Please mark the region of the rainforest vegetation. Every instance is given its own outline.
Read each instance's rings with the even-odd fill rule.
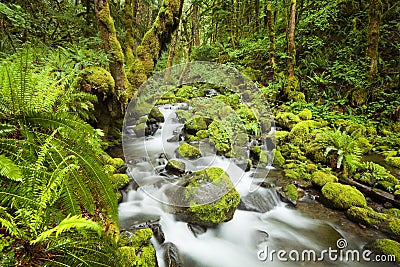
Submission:
[[[387,236],[374,244],[375,251],[396,255],[400,262],[400,96],[400,2],[393,0],[322,0],[318,1],[300,0],[93,0],[1,0],[0,8],[0,266],[157,266],[155,249],[150,241],[155,229],[145,228],[132,232],[120,231],[118,214],[119,190],[129,183],[122,154],[117,152],[121,145],[121,132],[126,108],[142,84],[155,73],[175,65],[198,61],[217,62],[237,69],[255,83],[269,104],[277,127],[274,166],[283,170],[282,193],[293,203],[298,201],[299,193],[311,187],[319,191],[321,201],[329,208],[341,210],[352,221],[364,227],[376,228]],[[197,157],[202,153],[189,144],[204,138],[210,138],[220,156],[231,157],[235,148],[216,121],[208,121],[196,112],[211,106],[201,106],[197,110],[176,112],[189,132],[179,150],[183,157]],[[248,135],[257,135],[263,126],[241,101],[237,94],[216,88],[220,93],[215,97],[230,106],[226,113],[237,111]],[[210,220],[213,225],[230,219],[239,201],[238,192],[232,192],[215,205],[222,206],[216,215],[206,206],[193,206],[189,210],[197,216],[196,222]],[[159,103],[183,102],[205,95],[203,85],[188,85],[172,89]],[[248,167],[268,161],[258,146],[251,149]],[[185,172],[185,165],[172,159],[167,167],[178,175]],[[209,171],[209,178],[221,170],[212,168],[191,174],[196,177]],[[143,135],[148,135],[148,124],[143,120]],[[156,108],[149,116],[157,119],[158,112]]]

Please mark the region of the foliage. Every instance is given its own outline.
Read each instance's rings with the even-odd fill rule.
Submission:
[[[63,100],[64,106],[56,106],[63,95],[63,89],[42,73],[36,71],[30,63],[28,52],[22,51],[17,57],[6,60],[0,69],[1,82],[0,87],[0,123],[13,131],[3,130],[0,135],[0,200],[1,224],[15,241],[9,246],[14,249],[19,246],[23,246],[16,259],[22,263],[29,262],[35,264],[44,261],[69,264],[73,266],[83,264],[89,266],[112,262],[112,239],[108,238],[113,232],[118,222],[116,197],[108,175],[102,169],[103,162],[100,137],[97,131],[74,114],[63,112],[70,102]],[[82,212],[86,212],[98,222],[92,222],[76,216]],[[99,255],[94,260],[89,257],[88,251]],[[62,237],[57,235],[66,231],[73,233]],[[105,226],[111,230],[104,233],[100,230]],[[52,235],[53,231],[57,233],[55,239]],[[82,242],[82,235],[87,237]],[[75,215],[67,218],[68,214]]]
[[[340,130],[335,130],[333,131],[326,131],[317,135],[315,139],[312,144],[316,150],[320,149],[324,149],[324,157],[331,155],[331,167],[335,169],[342,170],[344,171],[344,175],[356,171],[360,164],[360,157],[361,153],[357,139],[357,133],[349,135],[345,132],[341,132]]]

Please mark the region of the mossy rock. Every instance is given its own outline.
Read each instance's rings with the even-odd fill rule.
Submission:
[[[364,196],[360,191],[355,188],[351,186],[338,183],[329,182],[325,184],[322,188],[321,192],[324,197],[328,202],[326,204],[334,208],[341,209],[348,209],[353,206],[364,207],[367,205],[366,200]]]
[[[177,118],[179,122],[184,123],[187,121],[193,116],[192,113],[189,112],[185,110],[178,109],[175,113]]]
[[[125,241],[126,245],[118,248],[120,258],[121,266],[126,267],[137,266],[150,267],[154,267],[158,266],[157,261],[155,250],[153,246],[150,242],[150,240],[153,234],[151,229],[147,228],[143,229],[140,229],[134,232],[132,236],[129,241]]]
[[[310,132],[310,129],[317,128],[321,127],[323,125],[321,123],[313,120],[304,120],[306,121],[301,121],[293,126],[293,127],[290,132],[288,137],[296,143],[304,143],[307,136]]]
[[[277,143],[278,144],[279,144],[283,143],[286,139],[288,137],[289,133],[288,131],[275,131],[275,136]]]
[[[400,263],[400,243],[393,240],[387,239],[378,239],[373,242],[371,249],[375,254],[380,255],[384,254],[385,255],[394,255],[395,259],[397,263]]]
[[[397,168],[400,168],[400,157],[386,157],[385,161],[390,165]]]
[[[205,226],[214,226],[220,223],[228,221],[232,219],[237,206],[240,200],[240,197],[228,175],[223,169],[216,167],[211,167],[204,170],[193,172],[188,178],[188,183],[184,191],[185,200],[191,205],[183,212],[186,216],[182,217],[185,221]],[[218,197],[219,193],[223,196]]]
[[[159,122],[163,122],[165,121],[164,116],[160,110],[157,107],[153,107],[150,112],[149,117],[149,119],[150,123]]]
[[[305,109],[301,111],[298,115],[300,119],[305,120],[311,120],[312,118],[312,114],[311,110],[307,109]]]
[[[286,177],[291,179],[298,180],[302,178],[302,177],[300,173],[292,169],[284,169],[285,178]]]
[[[301,119],[296,115],[290,112],[278,112],[275,118],[275,120],[276,124],[284,129],[292,129],[294,125],[301,121]]]
[[[193,159],[197,158],[201,156],[201,151],[197,148],[185,142],[178,147],[177,152],[179,156],[191,159]]]
[[[346,215],[349,219],[353,221],[361,224],[367,226],[379,226],[389,218],[389,215],[382,213],[377,212],[372,209],[373,208],[367,207],[357,207],[353,206],[347,210]]]
[[[148,127],[146,123],[140,123],[138,124],[133,127],[133,131],[134,131],[137,137],[143,137],[145,136],[147,131],[148,131]]]
[[[314,185],[321,188],[326,184],[330,182],[334,183],[337,182],[338,182],[338,178],[334,175],[326,173],[322,171],[317,171],[313,173],[312,172],[312,176],[311,180]]]
[[[285,164],[285,160],[280,151],[275,149],[274,149],[272,153],[273,153],[274,157],[273,166],[277,167],[281,167]]]
[[[196,115],[194,116],[185,122],[184,128],[187,132],[188,133],[194,135],[199,131],[202,130],[207,130],[207,125],[206,121],[202,116]]]
[[[198,97],[203,97],[205,94],[203,90],[197,88],[192,86],[185,85],[180,88],[178,88],[175,94],[177,98],[183,98],[188,99]]]
[[[128,175],[124,174],[113,174],[111,177],[111,181],[114,186],[118,189],[120,190],[123,189],[129,185],[129,179]]]
[[[396,219],[390,220],[387,225],[387,229],[386,229],[389,234],[391,234],[391,236],[397,240],[400,240],[400,219]]]
[[[125,164],[124,160],[121,158],[114,158],[110,157],[107,161],[107,163],[111,165],[117,169],[118,169],[124,166]]]
[[[288,199],[293,203],[297,202],[298,198],[298,196],[297,187],[293,184],[288,184],[290,185],[286,185],[283,189],[283,191]]]
[[[228,129],[220,122],[218,120],[214,120],[208,127],[208,131],[210,140],[215,146],[215,148],[218,153],[218,154],[225,155],[231,152],[232,148],[231,139],[228,133]]]
[[[185,173],[186,167],[185,163],[179,160],[173,159],[171,160],[169,160],[165,168],[167,171],[175,175],[180,175],[184,173]]]
[[[201,140],[203,140],[209,137],[209,132],[206,130],[199,130],[196,134],[197,137]]]
[[[83,83],[86,83],[85,87],[90,87],[90,88],[103,93],[106,95],[110,95],[114,92],[115,84],[114,80],[110,73],[105,69],[101,67],[91,66],[93,67],[89,67],[84,70],[83,79],[84,79]]]

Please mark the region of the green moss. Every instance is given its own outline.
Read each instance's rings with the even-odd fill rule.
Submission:
[[[185,171],[186,167],[184,162],[174,159],[170,160],[169,160],[165,168],[167,170],[173,173],[178,175],[184,173],[185,173]]]
[[[184,110],[176,110],[176,113],[175,111],[178,121],[179,119],[179,122],[183,123],[189,120],[192,116],[193,115],[189,112]]]
[[[216,149],[219,154],[228,154],[232,149],[230,135],[229,137],[228,131],[223,124],[216,120],[214,120],[208,127],[208,131],[210,139],[210,141],[214,144]]]
[[[114,186],[118,189],[122,189],[128,185],[129,183],[129,177],[125,174],[113,174],[111,177],[111,181]]]
[[[285,129],[292,129],[294,125],[301,121],[301,119],[296,115],[290,112],[278,112],[275,118],[275,123]]]
[[[300,119],[305,120],[311,120],[312,118],[312,112],[308,109],[303,109],[305,110],[301,111],[298,115]]]
[[[110,157],[107,161],[107,163],[111,165],[117,169],[118,169],[124,166],[125,164],[124,160],[121,158],[114,158]]]
[[[90,85],[94,90],[104,93],[106,95],[111,94],[114,92],[115,84],[114,80],[110,73],[106,70],[104,68],[91,66],[93,67],[86,68],[84,72],[84,81],[85,83]]]
[[[134,247],[127,246],[123,246],[118,248],[118,254],[120,258],[120,262],[122,267],[127,267],[140,266],[139,263],[141,263],[140,259],[136,256],[136,252]]]
[[[218,224],[232,219],[235,210],[240,200],[240,196],[229,177],[223,169],[215,167],[212,167],[207,169],[194,172],[186,191],[186,197],[191,200],[189,210],[198,221],[203,224]],[[224,186],[227,192],[219,199],[209,204],[200,204],[196,202],[196,199],[192,199],[197,193],[199,183],[212,183],[218,186]]]
[[[275,131],[275,137],[278,144],[280,144],[284,142],[286,138],[289,134],[289,132],[287,131]]]
[[[103,168],[106,174],[109,176],[113,175],[116,171],[116,168],[114,166],[107,164],[102,166],[104,167]]]
[[[318,166],[316,164],[310,163],[306,165],[306,171],[310,173],[313,172],[315,172],[318,168]]]
[[[286,177],[289,178],[296,180],[297,180],[302,178],[300,173],[292,169],[285,169],[284,172]]]
[[[180,156],[185,157],[190,159],[194,159],[200,157],[201,155],[201,151],[197,148],[185,142],[178,147],[177,151]]]
[[[377,254],[394,255],[397,263],[400,263],[400,243],[397,242],[393,240],[387,239],[379,239],[375,241],[373,245],[373,251]]]
[[[292,129],[289,134],[289,138],[295,143],[304,143],[306,140],[307,135],[310,133],[310,128],[318,128],[322,126],[322,124],[316,121],[312,120],[305,120],[307,121],[302,121],[296,124]]]
[[[358,207],[352,206],[354,207],[351,207],[347,210],[346,215],[349,219],[355,222],[362,224],[366,226],[379,226],[384,222],[390,217],[386,214],[375,212],[372,208],[366,207]]]
[[[392,208],[384,210],[384,213],[395,218],[396,218],[400,217],[400,209],[395,208]]]
[[[141,137],[145,136],[147,127],[147,124],[145,123],[141,123],[136,125],[133,127],[133,129],[137,137]]]
[[[149,117],[150,121],[153,122],[164,122],[164,116],[160,110],[156,107],[153,107],[150,112]]]
[[[153,234],[152,230],[149,228],[143,228],[145,229],[140,229],[134,232],[133,236],[132,237],[132,246],[137,247],[141,247],[147,244],[151,238]]]
[[[200,130],[207,130],[207,124],[205,120],[202,116],[196,115],[194,116],[188,120],[186,122],[184,126],[185,130],[189,133],[194,135],[195,134]]]
[[[280,151],[275,149],[274,148],[273,153],[274,157],[273,166],[277,167],[281,167],[285,164],[285,160]]]
[[[204,91],[200,89],[196,88],[192,86],[184,85],[176,91],[175,95],[178,97],[186,99],[189,99],[199,97],[203,97],[204,95]]]
[[[400,219],[395,219],[391,221],[390,221],[388,225],[389,228],[391,233],[393,233],[398,240],[400,237]]]
[[[296,186],[294,184],[290,184],[286,186],[285,186],[283,190],[286,196],[292,201],[296,202],[298,199],[298,194]]]
[[[348,185],[345,185],[338,183],[329,182],[324,185],[321,191],[324,197],[329,201],[328,205],[338,209],[347,209],[353,206],[364,207],[366,206],[366,200],[363,194],[355,188]]]
[[[140,266],[147,267],[154,267],[158,266],[157,263],[156,257],[156,253],[154,248],[153,245],[150,244],[142,248],[140,259],[142,263],[142,265]]]
[[[338,181],[338,178],[335,176],[331,174],[326,173],[322,171],[317,171],[312,174],[312,178],[311,179],[313,184],[319,187],[323,187],[326,184],[330,182],[334,182],[333,183]]]
[[[400,190],[398,189],[393,192],[395,193],[393,193],[396,199],[400,199]]]
[[[388,164],[395,167],[400,168],[400,157],[387,157],[385,160]]]
[[[367,138],[360,136],[362,137],[357,138],[358,145],[362,153],[365,154],[369,152],[373,148],[372,144],[370,144]]]
[[[205,139],[209,137],[209,132],[206,130],[199,130],[196,134],[197,137],[201,140]]]

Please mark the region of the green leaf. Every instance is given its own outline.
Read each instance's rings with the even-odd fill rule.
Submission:
[[[16,181],[22,181],[23,177],[22,173],[19,167],[10,159],[3,155],[0,155],[0,176],[3,176],[11,180]]]

